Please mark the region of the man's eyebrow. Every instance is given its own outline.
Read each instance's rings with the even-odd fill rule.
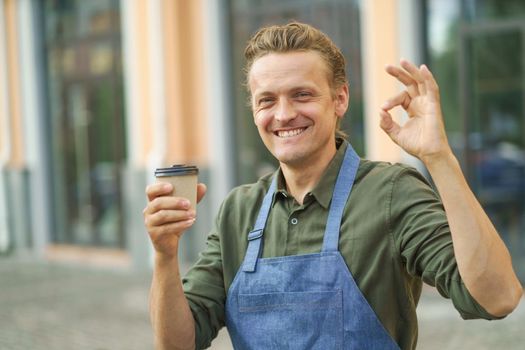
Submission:
[[[268,91],[262,91],[260,92],[255,92],[253,96],[254,96],[254,98],[264,97],[266,96],[270,96],[275,95],[272,92]]]
[[[295,92],[303,90],[315,91],[316,90],[315,86],[307,85],[302,85],[295,87],[289,90],[292,92]]]
[[[315,85],[311,85],[305,84],[307,85],[299,85],[292,87],[288,89],[287,90],[288,93],[294,93],[298,91],[305,90],[315,91],[317,90]],[[263,96],[275,95],[275,93],[271,91],[267,90],[265,90],[260,92],[256,92],[252,95],[256,97]]]

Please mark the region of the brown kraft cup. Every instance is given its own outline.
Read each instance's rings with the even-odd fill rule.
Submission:
[[[196,166],[188,165],[175,165],[165,168],[157,168],[155,171],[156,182],[165,182],[173,184],[174,189],[171,195],[188,199],[190,202],[192,209],[196,210],[197,192],[198,169]]]

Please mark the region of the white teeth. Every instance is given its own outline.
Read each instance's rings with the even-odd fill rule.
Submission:
[[[306,128],[299,128],[301,129],[296,129],[283,131],[279,131],[277,132],[277,136],[285,138],[286,137],[290,137],[298,135],[303,132]]]

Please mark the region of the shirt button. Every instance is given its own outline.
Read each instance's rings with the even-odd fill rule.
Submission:
[[[291,224],[296,225],[298,222],[297,218],[292,218],[291,220]]]

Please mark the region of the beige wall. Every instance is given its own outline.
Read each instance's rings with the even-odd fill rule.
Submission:
[[[7,126],[1,125],[9,128],[10,142],[10,151],[8,164],[11,168],[20,169],[24,167],[24,155],[23,124],[22,117],[20,68],[19,64],[20,60],[18,46],[19,42],[19,38],[17,18],[17,4],[16,0],[4,0],[5,30],[6,35],[5,39],[6,49],[6,64],[7,76],[0,79],[7,79],[7,115],[2,116],[1,121],[8,121]],[[5,106],[1,106],[0,113],[3,111]]]
[[[168,127],[166,160],[168,163],[189,162],[207,163],[207,141],[205,137],[206,133],[206,103],[204,86],[206,79],[204,75],[203,46],[203,32],[202,4],[201,0],[187,1],[181,0],[177,1],[165,0],[164,5],[163,18],[165,35],[164,40],[165,53],[164,57],[166,77],[166,106]]]
[[[152,145],[152,120],[149,108],[151,103],[149,72],[148,68],[150,64],[150,59],[147,48],[148,19],[149,21],[147,0],[136,1],[137,8],[136,13],[141,15],[134,17],[135,23],[130,29],[134,30],[129,35],[136,39],[136,44],[138,49],[135,53],[138,65],[136,72],[138,77],[136,87],[139,91],[139,101],[135,101],[138,105],[140,125],[140,129],[143,136],[141,139],[143,143],[140,146],[139,159],[145,159],[147,154],[151,151]]]
[[[7,110],[8,106],[7,99],[7,87],[6,74],[7,70],[6,63],[6,45],[5,40],[6,26],[4,6],[6,1],[0,0],[0,155],[4,156],[4,153],[8,151],[7,143],[10,140],[6,139],[7,135],[4,131],[8,124],[6,119],[7,117]],[[3,160],[1,157],[0,162]]]
[[[387,99],[397,94],[400,88],[396,80],[387,75],[384,68],[388,64],[395,64],[399,62],[399,55],[398,12],[399,0],[367,0],[361,2],[362,10],[361,14],[362,26],[363,74],[365,105],[365,125],[367,158],[374,160],[382,160],[394,162],[401,160],[402,156],[400,148],[392,142],[379,126],[379,108]],[[394,110],[394,116],[399,119],[401,115],[400,111]]]
[[[205,83],[203,55],[202,0],[135,0],[121,2],[121,6],[130,6],[130,20],[123,27],[123,35],[134,42],[125,53],[131,66],[126,71],[134,75],[126,84],[132,84],[133,94],[127,94],[128,122],[137,124],[139,147],[133,147],[137,154],[133,156],[141,166],[162,165],[193,162],[207,164],[206,117],[205,113],[206,101],[202,88]]]

